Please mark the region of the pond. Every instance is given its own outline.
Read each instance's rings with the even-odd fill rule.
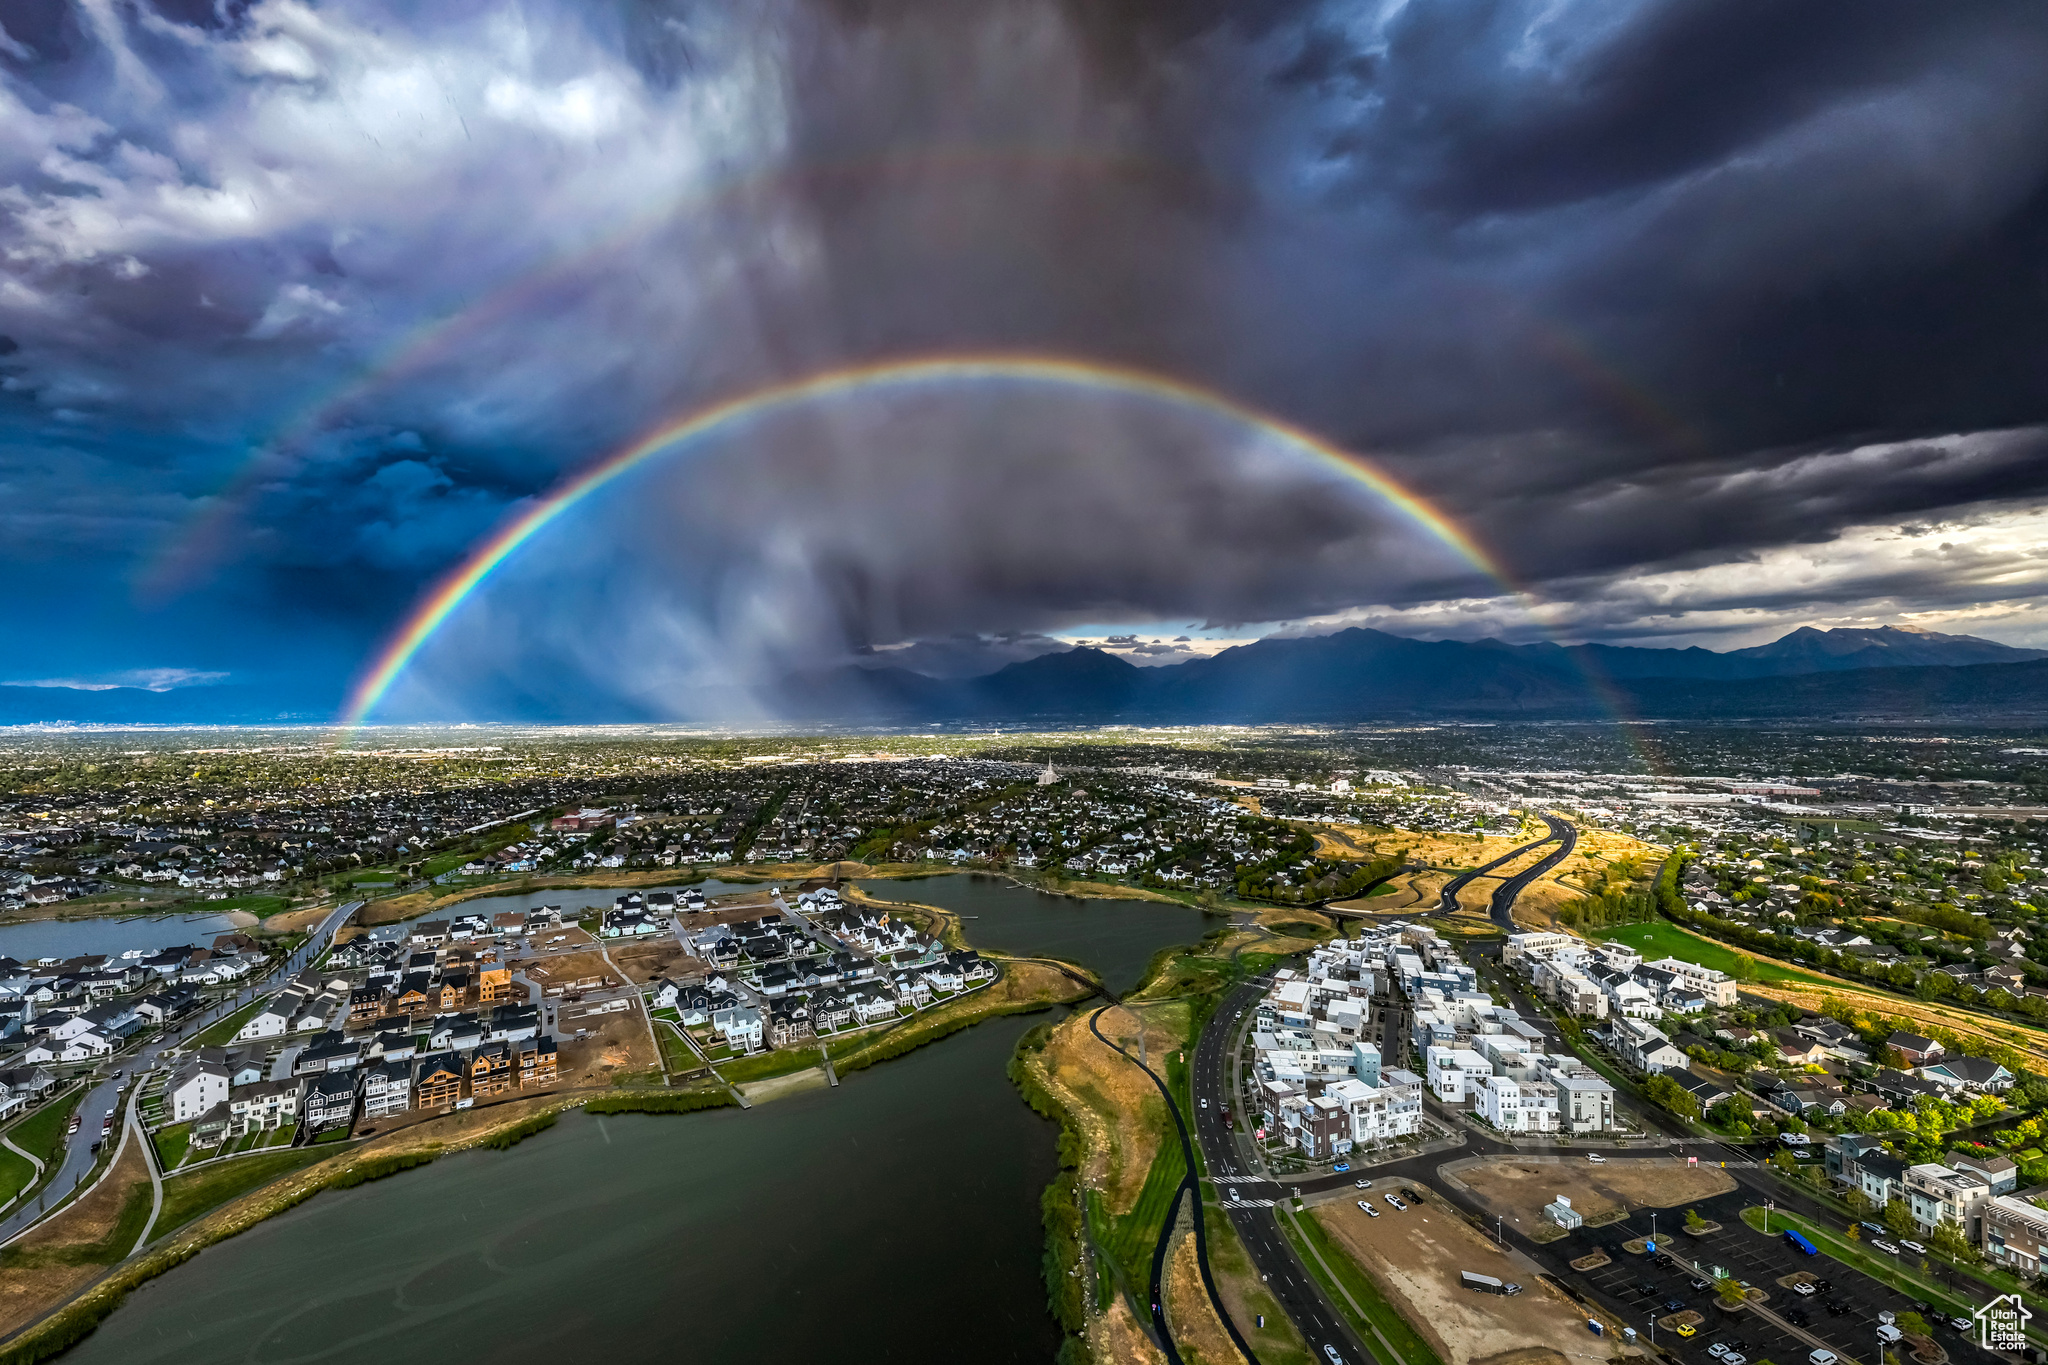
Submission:
[[[1050,894],[1018,886],[1005,879],[982,874],[949,874],[915,879],[861,881],[860,890],[874,898],[928,903],[960,914],[967,939],[974,947],[1061,958],[1094,969],[1111,989],[1120,992],[1136,985],[1150,959],[1163,948],[1193,942],[1227,923],[1227,918],[1168,903],[1128,899],[1088,899]]]

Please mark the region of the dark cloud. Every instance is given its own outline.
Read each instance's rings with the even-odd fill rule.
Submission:
[[[43,654],[24,677],[170,667],[233,673],[310,637],[323,687],[496,521],[589,462],[693,406],[779,378],[890,355],[985,348],[1054,351],[1155,368],[1222,389],[1367,451],[1454,512],[1585,631],[1616,639],[1732,630],[1740,612],[1975,610],[1998,599],[1993,529],[2047,500],[2036,431],[2048,422],[2048,12],[2033,3],[1458,3],[1422,6],[955,0],[429,6],[168,3],[77,7],[36,2],[10,8],[0,55],[0,383],[1,573],[76,597],[0,643]],[[701,655],[721,684],[925,639],[900,658],[951,671],[1030,652],[1048,633],[1090,621],[1269,622],[1376,612],[1423,629],[1500,622],[1490,588],[1366,497],[1231,430],[1144,405],[1005,391],[888,413],[828,404],[808,421],[711,443],[637,504],[610,499],[528,552],[550,606],[479,603],[484,657],[550,671],[521,695],[619,684],[655,711]],[[1901,522],[1967,524],[1967,550],[1903,566],[1865,549]],[[1793,546],[1837,547],[1826,584],[1780,559]],[[460,671],[438,666],[419,686],[459,702]],[[629,667],[606,659],[607,630],[639,652]]]

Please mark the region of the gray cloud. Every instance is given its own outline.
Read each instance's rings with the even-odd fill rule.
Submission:
[[[235,671],[289,643],[328,678],[497,521],[558,480],[685,409],[778,378],[889,355],[982,348],[1059,351],[1156,368],[1241,396],[1366,451],[1457,514],[1520,575],[1607,639],[1724,629],[1720,613],[1878,600],[1903,613],[1987,602],[1987,578],[1956,555],[1802,584],[1783,547],[1861,544],[1879,528],[2038,499],[2048,401],[2043,110],[2048,13],[2027,4],[1465,3],[1432,6],[1064,4],[1042,1],[422,6],[23,5],[0,42],[0,335],[0,465],[12,584],[75,599],[29,613],[5,643],[51,677],[157,665],[165,639],[205,652],[178,665]],[[1089,620],[1257,623],[1376,611],[1391,620],[1495,619],[1472,575],[1363,495],[1186,415],[1049,394],[982,393],[918,413],[829,404],[802,423],[728,442],[563,526],[504,576],[547,597],[483,602],[454,633],[497,684],[443,659],[416,680],[422,696],[615,687],[659,710],[685,677],[722,687],[915,639],[928,666],[953,670]],[[1715,566],[1777,565],[1778,583],[1713,581]]]

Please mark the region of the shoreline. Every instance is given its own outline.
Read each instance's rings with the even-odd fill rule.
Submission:
[[[674,1089],[587,1089],[453,1113],[367,1140],[231,1199],[124,1260],[0,1341],[0,1365],[32,1365],[60,1354],[96,1329],[136,1289],[204,1251],[332,1188],[348,1188],[430,1164],[442,1155],[514,1144],[553,1125],[564,1110],[583,1107],[594,1113],[684,1113],[733,1105],[727,1090],[697,1086]],[[1046,1249],[1047,1311],[1068,1340],[1086,1350],[1086,1297],[1054,1268],[1085,1247],[1086,1232],[1073,1212],[1078,1156],[1086,1143],[1074,1116],[1035,1083],[1024,1060],[1041,1029],[1028,1029],[1006,1064],[1006,1073],[1024,1104],[1057,1126],[1058,1171],[1040,1199]],[[1093,992],[1071,979],[1066,992],[1041,988],[1023,998],[988,995],[973,1008],[948,1017],[906,1019],[835,1063],[841,1075],[915,1052],[989,1020],[1077,1005]],[[407,918],[493,895],[651,885],[692,885],[711,879],[757,882],[800,882],[842,865],[821,865],[779,873],[748,867],[677,878],[668,870],[565,879],[544,885],[475,887],[428,902]],[[908,882],[962,873],[999,877],[1020,888],[1074,899],[1160,901],[1221,916],[1272,909],[1250,905],[1206,907],[1141,888],[1082,882],[1053,888],[995,869],[886,865],[839,877]],[[965,945],[960,917],[941,907],[908,901],[887,903],[922,909]],[[1145,975],[1149,984],[1164,963],[1198,944],[1163,948]],[[1029,961],[995,954],[1008,976]],[[480,1114],[496,1119],[465,1132]],[[138,918],[100,913],[76,918]],[[773,1090],[758,1097],[772,1103]]]

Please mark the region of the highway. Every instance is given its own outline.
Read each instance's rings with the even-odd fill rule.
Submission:
[[[132,1055],[110,1057],[102,1066],[113,1065],[114,1071],[93,1083],[78,1107],[79,1127],[69,1138],[60,1164],[47,1183],[45,1198],[22,1206],[0,1222],[0,1245],[13,1240],[40,1218],[44,1205],[66,1195],[92,1171],[98,1158],[92,1147],[100,1141],[102,1125],[107,1116],[117,1114],[123,1087],[158,1065],[163,1055],[178,1048],[189,1038],[258,996],[276,987],[317,958],[331,943],[335,932],[363,902],[359,900],[342,903],[310,933],[304,943],[257,984],[238,991],[141,1045]]]

